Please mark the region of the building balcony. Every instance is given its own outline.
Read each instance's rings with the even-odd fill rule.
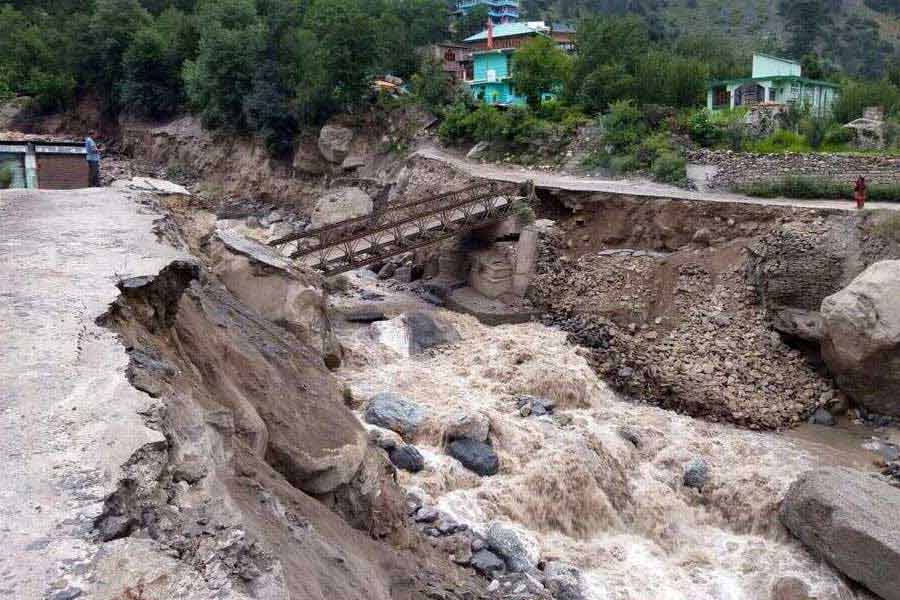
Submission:
[[[458,8],[464,10],[472,8],[479,5],[486,5],[490,7],[513,7],[518,10],[519,3],[518,0],[463,0],[458,4]]]

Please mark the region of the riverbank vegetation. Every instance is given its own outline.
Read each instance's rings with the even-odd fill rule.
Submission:
[[[77,99],[92,98],[109,119],[123,113],[143,118],[164,119],[188,110],[200,116],[206,127],[262,137],[273,156],[289,156],[300,127],[322,124],[335,114],[358,112],[373,100],[372,78],[390,74],[406,80],[407,102],[417,102],[442,119],[441,138],[454,143],[486,141],[537,161],[536,144],[547,142],[556,149],[586,124],[603,130],[628,113],[631,130],[606,134],[642,138],[641,144],[604,143],[596,147],[589,160],[621,170],[638,167],[670,180],[678,157],[678,136],[707,147],[764,152],[846,150],[849,139],[840,124],[861,116],[864,107],[879,103],[894,120],[900,115],[900,57],[880,59],[878,73],[851,68],[842,71],[835,62],[819,58],[806,30],[790,29],[783,46],[768,38],[756,48],[729,43],[724,35],[660,31],[652,19],[635,15],[583,13],[577,22],[577,54],[568,56],[545,38],[538,38],[515,53],[514,84],[528,106],[507,110],[478,106],[461,87],[454,89],[421,49],[431,43],[462,38],[480,28],[475,12],[449,26],[446,2],[440,0],[96,0],[89,2],[25,0],[0,6],[0,100],[17,94],[31,97],[34,112],[60,111],[73,106]],[[742,129],[740,112],[706,113],[706,81],[746,75],[752,50],[806,52],[803,62],[806,74],[842,83],[843,93],[831,120],[816,119],[800,111],[782,130],[761,139],[750,139]],[[539,102],[544,92],[552,92],[552,102]],[[665,145],[658,141],[663,133],[671,138]]]

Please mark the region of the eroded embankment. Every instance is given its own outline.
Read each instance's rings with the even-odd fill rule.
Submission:
[[[421,472],[400,472],[400,482],[440,516],[421,524],[436,546],[496,578],[505,570],[491,571],[476,553],[486,546],[503,554],[490,530],[511,526],[521,543],[523,559],[540,570],[530,571],[552,590],[558,563],[580,569],[578,592],[554,598],[675,599],[743,598],[769,600],[774,582],[793,575],[808,583],[817,599],[853,597],[840,579],[791,540],[776,519],[777,506],[790,481],[819,460],[783,439],[699,420],[617,398],[594,374],[582,349],[566,341],[566,334],[537,323],[487,327],[468,317],[437,310],[435,316],[458,331],[461,340],[412,355],[399,340],[410,340],[403,317],[373,325],[340,327],[338,333],[350,358],[337,373],[349,385],[361,419],[368,419],[373,398],[385,392],[399,395],[425,414],[415,430],[404,431],[403,442],[415,445],[424,457]],[[460,423],[470,423],[465,435],[485,437],[499,459],[499,473],[481,478],[452,457],[448,442],[461,434]],[[700,461],[708,466],[710,476],[699,491],[686,486],[685,470]],[[522,396],[541,398],[552,409],[541,417],[521,410]],[[445,534],[446,523],[464,523],[475,535]],[[369,425],[374,438],[383,439],[391,433]],[[359,286],[373,285],[364,277]]]
[[[775,428],[798,424],[820,407],[846,409],[846,401],[816,358],[814,341],[797,330],[804,317],[817,311],[823,298],[841,289],[871,262],[898,255],[897,243],[881,233],[890,215],[744,205],[623,199],[584,196],[565,198],[552,213],[559,220],[545,239],[531,298],[546,309],[545,322],[564,328],[591,350],[590,363],[614,388],[640,399],[694,415],[756,428]]]
[[[438,588],[448,598],[478,596],[477,585],[444,561],[434,561],[427,548],[413,553],[395,547],[416,548],[417,538],[406,530],[404,500],[385,457],[368,445],[364,430],[343,403],[341,387],[324,366],[321,349],[301,331],[276,325],[239,300],[195,262],[175,262],[155,276],[124,280],[119,286],[122,293],[101,322],[119,333],[130,357],[128,376],[133,385],[160,400],[146,418],[165,435],[165,441],[142,448],[124,467],[126,476],[94,525],[104,544],[97,561],[96,598],[115,598],[130,593],[142,598],[408,598]]]

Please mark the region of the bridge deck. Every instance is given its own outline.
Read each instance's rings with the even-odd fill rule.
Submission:
[[[290,256],[302,265],[317,269],[327,275],[332,275],[378,262],[393,256],[431,245],[466,232],[498,222],[511,214],[519,199],[518,186],[495,182],[477,184],[459,190],[407,203],[389,206],[371,215],[341,222],[274,240],[270,245],[291,249]]]

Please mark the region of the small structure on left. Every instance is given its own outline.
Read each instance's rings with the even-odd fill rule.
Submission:
[[[0,169],[7,168],[12,172],[11,188],[45,189],[77,189],[90,187],[90,173],[83,142],[61,142],[34,140],[0,140]]]

